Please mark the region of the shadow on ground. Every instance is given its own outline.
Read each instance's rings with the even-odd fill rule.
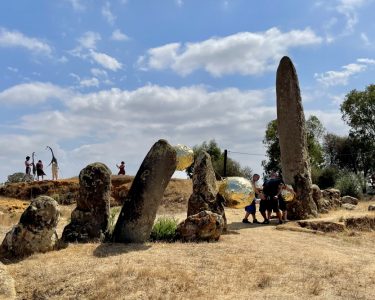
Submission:
[[[131,244],[109,243],[103,243],[105,244],[101,244],[94,250],[93,255],[100,258],[103,257],[107,257],[119,255],[135,251],[142,251],[147,250],[152,247],[150,245],[131,243]]]

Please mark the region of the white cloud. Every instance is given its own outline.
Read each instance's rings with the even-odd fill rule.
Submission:
[[[328,71],[324,73],[320,73],[313,74],[316,80],[326,86],[347,85],[350,78],[355,75],[365,71],[367,69],[368,65],[375,64],[375,60],[366,58],[359,58],[356,63],[353,63],[343,66],[341,71]]]
[[[67,0],[72,6],[75,11],[81,11],[85,10],[85,7],[83,3],[82,4],[82,0]]]
[[[103,70],[96,68],[92,68],[90,71],[92,74],[93,75],[97,77],[106,77],[104,78],[108,77],[108,73],[104,70]]]
[[[111,7],[110,2],[105,2],[101,10],[102,15],[110,25],[113,25],[116,19],[116,17],[111,11]]]
[[[360,36],[361,40],[363,41],[365,46],[367,46],[371,45],[370,41],[368,37],[365,33],[361,33]]]
[[[96,51],[91,50],[90,53],[91,56],[94,60],[95,61],[103,67],[112,71],[116,71],[122,68],[122,64],[119,61],[112,57],[104,53],[94,52]]]
[[[82,79],[80,82],[80,86],[83,87],[98,87],[99,85],[99,80],[97,78],[93,77],[94,78],[86,79]]]
[[[67,90],[55,85],[50,83],[36,82],[26,83],[17,85],[4,90],[0,94],[0,103],[4,105],[33,105],[44,102],[50,99],[62,99],[68,96],[70,92]]]
[[[18,71],[18,68],[16,68],[8,66],[7,69],[12,72],[17,73],[18,73],[19,69]]]
[[[365,64],[369,64],[371,65],[375,64],[375,59],[364,58],[360,58],[356,60],[358,61],[357,62]]]
[[[286,55],[290,48],[318,44],[322,42],[322,38],[316,35],[312,30],[308,28],[304,30],[294,30],[284,33],[276,28],[272,28],[266,31],[258,33],[243,32],[220,38],[211,38],[202,42],[181,44],[182,43],[171,43],[160,47],[149,49],[146,55],[139,58],[138,62],[141,69],[155,69],[160,70],[170,68],[179,74],[183,76],[187,75],[198,69],[203,69],[217,77],[227,74],[232,74],[237,73],[245,75],[257,75],[274,69],[277,63],[282,56]]]
[[[129,38],[126,34],[122,33],[119,29],[115,29],[117,30],[114,30],[111,36],[111,39],[117,41],[124,41],[129,40]]]
[[[337,4],[336,8],[338,12],[345,16],[346,20],[346,27],[347,33],[349,33],[353,32],[355,26],[358,22],[358,17],[357,10],[361,8],[363,6],[373,0],[338,0],[338,4]]]
[[[100,34],[95,32],[90,31],[86,31],[78,40],[78,41],[81,47],[88,49],[96,49],[96,46],[97,42],[101,40],[101,38]]]
[[[19,47],[24,48],[32,52],[37,53],[50,55],[52,51],[51,47],[46,43],[36,38],[28,37],[22,33],[18,31],[12,31],[5,29],[7,28],[0,27],[0,47]]]
[[[175,2],[178,7],[182,7],[184,3],[183,0],[175,0]]]

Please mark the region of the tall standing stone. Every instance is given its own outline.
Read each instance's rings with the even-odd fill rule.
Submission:
[[[86,242],[103,240],[108,229],[109,211],[109,205],[111,185],[111,170],[104,164],[97,162],[84,167],[79,174],[79,182],[80,186],[79,191],[79,196],[77,200],[77,207],[72,211],[71,218],[71,223],[67,225],[64,229],[62,236],[63,241],[68,242]]]
[[[224,230],[227,226],[226,219],[224,208],[224,199],[218,192],[218,187],[216,181],[215,173],[212,164],[210,155],[206,152],[202,151],[197,158],[194,165],[193,182],[193,192],[189,199],[188,203],[188,207],[187,216],[195,215],[202,211],[207,210],[215,213],[223,217],[224,223]]]
[[[293,64],[289,57],[284,56],[281,60],[277,72],[276,84],[277,102],[277,121],[283,178],[286,184],[292,184],[296,193],[296,199],[288,205],[288,216],[292,219],[305,219],[313,216],[317,216],[317,208],[315,203],[312,198],[311,191],[312,184],[306,135],[305,120],[300,91],[297,74]]]
[[[60,214],[58,203],[53,199],[47,196],[40,196],[33,200],[23,213],[18,224],[12,228],[12,230],[7,233],[0,247],[0,259],[5,260],[3,261],[22,258],[31,254],[41,252],[42,253],[56,249],[58,245],[58,239],[56,229],[59,220]]]
[[[147,154],[134,179],[131,187],[126,197],[120,214],[113,233],[113,241],[118,242],[146,242],[149,238],[158,208],[166,188],[176,168],[177,163],[176,158],[176,152],[172,146],[165,140],[160,140],[155,143]]]

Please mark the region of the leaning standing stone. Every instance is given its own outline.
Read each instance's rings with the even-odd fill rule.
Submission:
[[[307,145],[305,120],[298,79],[296,71],[290,58],[286,56],[281,59],[277,72],[276,84],[277,102],[277,122],[281,157],[281,161],[283,178],[286,184],[291,184],[296,192],[296,199],[288,205],[288,217],[294,219],[305,219],[310,217],[317,216],[317,207],[312,198],[311,191],[311,175]]]
[[[0,258],[5,261],[6,260],[18,259],[38,252],[45,252],[53,250],[57,248],[57,243],[58,239],[56,229],[60,214],[58,204],[55,200],[47,196],[40,196],[33,200],[23,213],[18,224],[11,229],[6,235],[0,248]]]
[[[80,187],[79,192],[79,196],[77,200],[77,206],[73,211],[71,215],[71,223],[66,226],[63,231],[62,238],[64,242],[86,242],[103,240],[108,229],[109,211],[109,204],[111,185],[111,170],[104,164],[96,162],[82,169],[79,175],[79,181]]]
[[[210,156],[207,152],[203,151],[199,155],[194,165],[193,182],[193,192],[189,199],[188,203],[188,207],[187,216],[193,215],[205,210],[208,210],[220,215],[224,221],[224,227],[226,230],[226,218],[224,208],[224,203],[225,199],[218,193],[218,188],[215,175]]]
[[[165,140],[158,140],[152,147],[146,156],[135,177],[129,192],[124,200],[124,203],[113,233],[113,240],[116,242],[146,242],[149,238],[156,215],[156,213],[165,190],[176,168],[177,163],[176,158],[176,152],[172,146]]]

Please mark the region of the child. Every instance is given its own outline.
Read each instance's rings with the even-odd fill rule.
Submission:
[[[118,175],[125,175],[125,163],[123,160],[120,165],[116,165],[119,169]]]
[[[249,222],[248,218],[251,213],[253,219],[253,223],[256,224],[258,224],[259,223],[257,219],[256,218],[256,198],[261,198],[262,196],[261,186],[260,188],[257,183],[260,178],[261,177],[257,174],[254,174],[252,178],[252,183],[255,194],[255,198],[253,199],[251,204],[245,207],[245,209],[246,213],[244,219],[241,221],[244,223],[250,223],[250,220]]]

